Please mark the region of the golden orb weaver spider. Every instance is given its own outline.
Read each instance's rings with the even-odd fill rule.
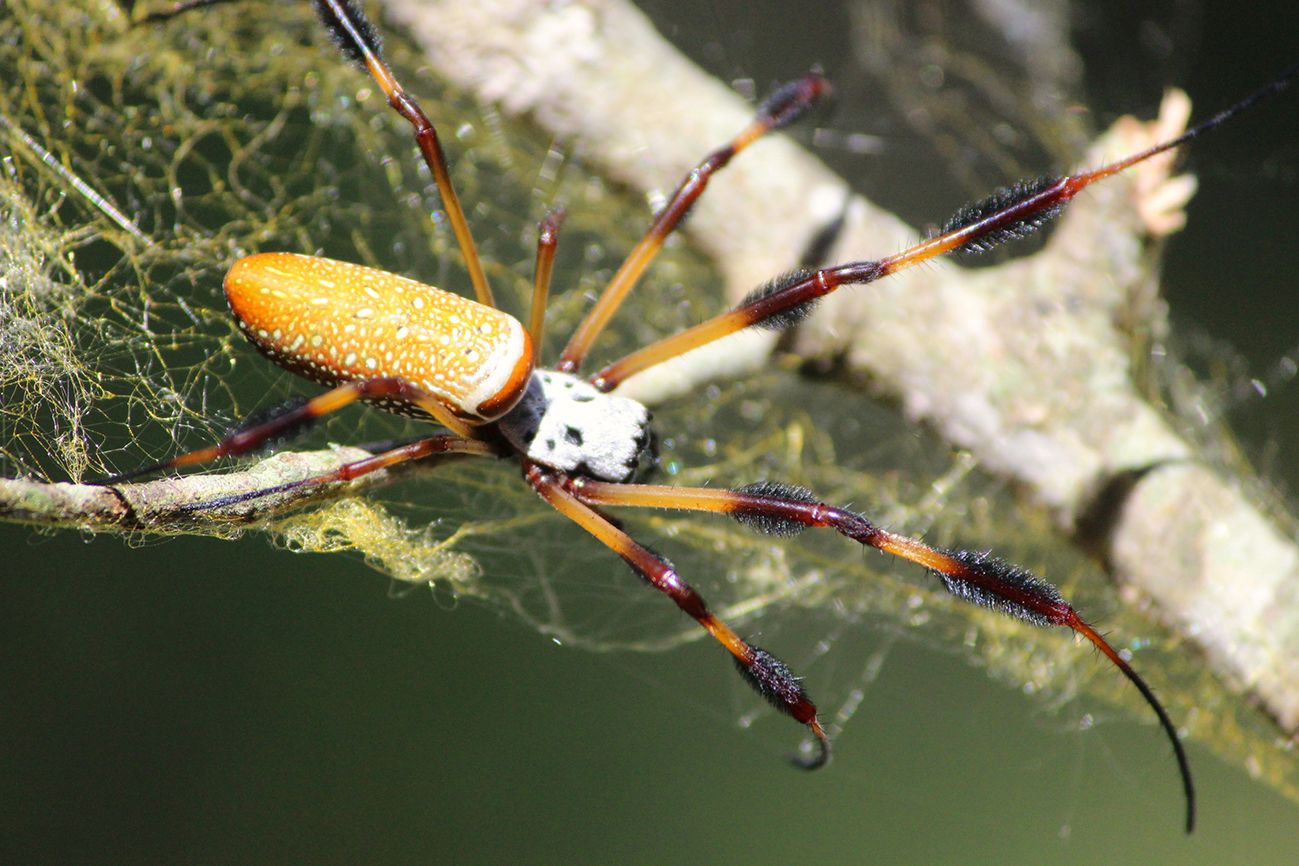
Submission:
[[[435,131],[381,60],[378,38],[351,2],[317,0],[316,7],[346,54],[370,73],[398,112],[413,124],[425,160],[434,174],[477,293],[478,303],[372,269],[288,254],[264,254],[239,261],[226,279],[226,293],[241,327],[262,352],[293,371],[333,387],[332,391],[267,421],[248,426],[214,446],[109,481],[246,453],[359,398],[440,422],[453,433],[431,436],[294,485],[307,486],[351,478],[408,460],[443,453],[519,456],[528,482],[541,497],[621,556],[649,583],[667,594],[730,652],[748,681],[775,706],[809,727],[821,750],[806,766],[819,766],[829,759],[829,742],[810,699],[785,664],[741,638],[717,618],[665,560],[635,542],[598,510],[607,506],[653,507],[728,513],[749,527],[777,535],[793,534],[809,526],[825,526],[868,546],[908,559],[936,572],[953,595],[1039,625],[1066,625],[1093,643],[1133,683],[1154,710],[1175,751],[1187,803],[1187,830],[1194,826],[1194,792],[1187,760],[1168,714],[1129,664],[1068,605],[1055,588],[1016,566],[969,551],[942,551],[886,531],[855,514],[823,503],[805,489],[765,482],[728,491],[629,484],[646,441],[648,418],[642,406],[605,393],[635,373],[747,327],[787,328],[796,323],[818,298],[845,284],[866,283],[947,252],[982,249],[1031,233],[1089,184],[1177,146],[1226,120],[1262,93],[1171,141],[1086,174],[1021,184],[960,212],[934,237],[890,258],[789,274],[756,291],[735,310],[616,361],[584,383],[574,377],[588,351],[666,238],[679,225],[713,173],[762,134],[791,122],[817,98],[826,85],[814,74],[780,91],[762,106],[754,123],[690,174],[571,339],[555,370],[535,372],[531,346],[537,342],[560,220],[554,216],[542,226],[532,318],[528,329],[495,308],[464,215],[455,197]],[[199,0],[178,6],[173,13],[228,0]],[[235,500],[214,500],[195,508],[218,508]]]

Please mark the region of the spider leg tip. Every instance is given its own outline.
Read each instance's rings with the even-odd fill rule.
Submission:
[[[829,764],[832,756],[831,744],[828,736],[817,721],[813,720],[810,726],[812,731],[816,738],[814,744],[808,744],[816,749],[816,753],[809,756],[802,753],[790,756],[791,763],[801,769],[811,771],[819,770]],[[807,751],[806,747],[803,752]]]

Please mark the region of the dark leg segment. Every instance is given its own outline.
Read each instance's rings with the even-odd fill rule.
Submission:
[[[472,430],[465,422],[455,416],[437,399],[402,379],[381,378],[344,384],[268,419],[236,431],[212,446],[183,454],[169,460],[129,472],[111,476],[95,483],[111,484],[166,470],[177,469],[212,461],[223,457],[244,455],[257,450],[269,442],[289,433],[296,432],[323,416],[339,410],[360,399],[401,403],[424,411],[462,438],[472,439]],[[483,444],[484,453],[493,453],[488,445]]]
[[[1065,626],[1085,638],[1125,675],[1153,710],[1174,751],[1186,801],[1186,831],[1193,831],[1195,819],[1195,793],[1189,763],[1172,721],[1152,690],[1120,654],[1071,607],[1056,587],[1024,569],[989,555],[967,551],[945,551],[878,527],[862,515],[823,503],[804,487],[764,482],[735,490],[620,484],[579,478],[564,481],[565,487],[577,500],[592,506],[628,506],[711,512],[729,515],[750,528],[776,535],[791,536],[808,527],[827,527],[865,546],[914,562],[937,574],[951,595],[1039,626]]]
[[[668,561],[638,543],[579,499],[575,492],[581,482],[529,462],[526,471],[527,482],[555,509],[576,523],[616,553],[651,586],[668,596],[684,612],[694,619],[733,656],[739,671],[749,684],[775,707],[805,725],[817,739],[820,752],[810,760],[795,759],[795,763],[807,769],[815,769],[825,765],[830,757],[829,740],[818,719],[816,708],[795,676],[784,663],[769,653],[748,643],[712,613],[699,593],[679,576]]]
[[[441,434],[407,443],[382,452],[371,457],[343,465],[330,472],[308,478],[260,489],[255,491],[209,500],[179,509],[186,512],[208,510],[226,507],[262,497],[310,487],[319,487],[333,483],[349,481],[398,464],[439,454],[453,454],[487,456],[497,456],[490,446],[478,440],[465,439],[452,435]]]

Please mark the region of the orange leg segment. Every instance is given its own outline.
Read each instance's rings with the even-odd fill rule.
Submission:
[[[739,153],[766,133],[792,123],[812,106],[830,87],[819,73],[811,73],[780,89],[763,103],[752,123],[726,145],[711,154],[687,175],[644,236],[633,249],[571,338],[556,368],[563,372],[573,373],[579,368],[593,344],[663,245],[666,239],[685,219],[690,209],[703,193],[713,174],[726,166]]]
[[[540,352],[544,328],[544,321],[552,279],[554,262],[558,241],[559,231],[566,214],[562,207],[556,207],[546,214],[539,226],[537,249],[534,273],[534,288],[529,319],[528,330],[532,345]]]

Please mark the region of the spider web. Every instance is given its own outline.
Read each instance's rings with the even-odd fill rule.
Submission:
[[[308,388],[264,362],[235,331],[220,293],[221,276],[236,256],[259,249],[314,252],[414,275],[440,286],[467,285],[450,230],[439,220],[434,185],[413,154],[409,133],[364,78],[332,56],[308,10],[290,3],[274,29],[233,9],[193,15],[163,27],[131,29],[112,9],[12,0],[0,26],[0,110],[7,147],[0,177],[0,475],[61,482],[127,469],[210,443],[233,423]],[[1162,693],[1176,716],[1192,705],[1218,717],[1219,747],[1243,762],[1270,751],[1270,735],[1148,624],[1121,610],[1080,555],[1061,542],[1040,513],[1021,508],[993,480],[840,383],[804,379],[779,369],[656,409],[664,476],[673,483],[735,485],[767,477],[807,485],[828,500],[864,510],[880,523],[944,544],[987,547],[1051,577],[1088,615],[1131,637],[1139,668],[1161,671]],[[352,551],[384,575],[498,607],[556,640],[597,650],[666,648],[702,636],[669,605],[637,584],[615,558],[539,504],[509,464],[465,461],[412,471],[373,495],[338,499],[254,526],[277,544],[302,552]],[[916,570],[815,533],[778,543],[719,520],[629,514],[627,525],[695,581],[721,614],[772,646],[808,646],[791,624],[817,618],[830,636],[871,629],[922,640],[965,655],[1000,679],[1059,701],[1081,692],[1145,713],[1124,682],[1069,640],[942,599]],[[646,208],[598,180],[536,133],[462,101],[422,74],[404,44],[390,37],[389,57],[446,138],[456,183],[504,307],[526,309],[536,220],[558,199],[568,208],[544,357],[549,358],[646,222]],[[609,355],[716,310],[706,266],[674,244],[598,348]],[[295,450],[419,435],[421,428],[377,412],[355,410],[326,421]],[[846,719],[858,675],[831,661],[846,650],[828,637],[819,647],[787,653]],[[201,523],[165,531],[235,536],[247,528]],[[1294,797],[1292,769],[1275,762],[1271,782]]]

